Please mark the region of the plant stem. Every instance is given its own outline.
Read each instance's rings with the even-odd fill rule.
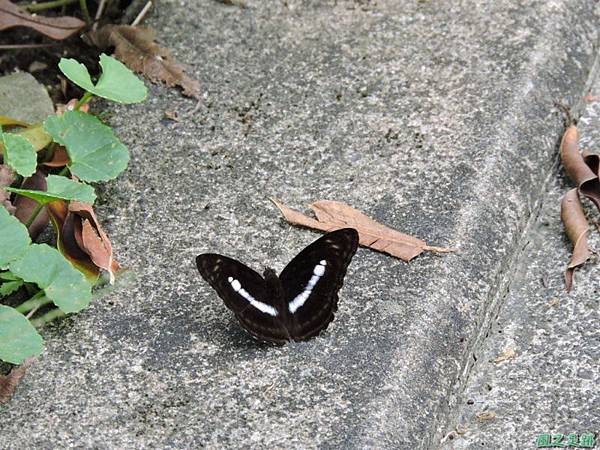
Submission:
[[[44,325],[58,318],[66,316],[67,315],[58,308],[54,308],[42,316],[36,319],[30,321],[34,327],[39,327]]]
[[[80,0],[79,3],[80,3],[80,7],[83,13],[84,19],[87,24],[90,24],[92,20],[91,19],[87,5],[87,1],[85,0]]]
[[[81,99],[77,102],[74,108],[75,111],[77,111],[84,105],[89,102],[89,101],[93,96],[93,94],[89,92],[85,92],[85,93]]]
[[[25,8],[30,12],[37,12],[49,9],[57,8],[62,6],[66,6],[75,3],[80,0],[56,0],[30,5]]]
[[[29,299],[17,307],[15,308],[18,312],[23,313],[30,311],[39,307],[45,304],[52,302],[53,301],[45,297],[45,291],[41,290],[34,295]]]
[[[32,224],[44,206],[43,204],[39,203],[33,211],[29,218],[27,220],[25,224],[26,228],[29,228]]]

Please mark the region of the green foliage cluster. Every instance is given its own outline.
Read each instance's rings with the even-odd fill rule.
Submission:
[[[26,223],[31,224],[43,205],[57,200],[82,202],[92,205],[96,198],[94,188],[90,183],[114,179],[126,168],[129,160],[128,150],[117,138],[111,129],[94,116],[79,110],[95,95],[120,103],[134,103],[143,101],[147,94],[146,87],[129,69],[112,57],[103,54],[99,57],[102,73],[95,85],[85,66],[72,59],[62,59],[58,66],[66,77],[86,91],[73,110],[58,116],[50,116],[43,124],[43,130],[50,137],[41,145],[28,130],[12,133],[0,131],[4,163],[12,168],[20,177],[21,185],[36,172],[39,150],[59,144],[65,147],[69,161],[64,169],[47,177],[47,189],[43,191],[8,186],[5,190],[35,200],[39,206]],[[32,243],[27,227],[9,213],[4,206],[0,206],[0,299],[21,290],[28,292],[31,297],[16,307],[0,304],[0,360],[19,365],[27,358],[38,355],[43,349],[43,340],[36,328],[62,315],[79,312],[88,306],[92,297],[92,283],[61,254],[61,250],[45,244]],[[46,312],[38,317],[33,316],[40,308]],[[67,177],[68,172],[78,180]]]

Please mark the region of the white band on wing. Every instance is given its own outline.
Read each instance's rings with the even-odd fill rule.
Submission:
[[[278,315],[277,310],[273,307],[265,303],[258,301],[245,290],[241,287],[241,283],[236,279],[232,277],[228,277],[228,281],[233,289],[237,293],[244,298],[254,307],[262,312],[270,315],[274,317]]]
[[[304,305],[304,304],[311,294],[313,289],[316,285],[319,279],[324,275],[325,271],[325,267],[327,264],[326,260],[321,260],[318,265],[315,266],[313,270],[313,274],[303,291],[299,294],[289,303],[288,308],[291,313],[295,313],[297,309]]]

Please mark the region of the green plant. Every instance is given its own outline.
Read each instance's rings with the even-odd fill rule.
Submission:
[[[0,128],[0,140],[4,164],[10,167],[17,176],[11,186],[0,186],[0,195],[4,191],[33,200],[37,203],[23,223],[7,210],[6,203],[13,208],[5,192],[1,199],[6,198],[0,209],[0,298],[12,295],[19,291],[28,293],[29,298],[16,306],[0,305],[0,360],[20,365],[25,359],[39,354],[43,349],[43,340],[35,328],[66,314],[79,312],[88,306],[92,297],[92,287],[97,281],[100,268],[106,268],[113,277],[112,250],[106,236],[97,223],[92,207],[96,197],[94,189],[89,183],[115,179],[126,167],[129,160],[128,150],[118,139],[111,129],[94,116],[82,111],[94,95],[121,103],[134,103],[143,101],[147,94],[146,87],[132,72],[116,59],[103,54],[99,57],[102,74],[94,85],[85,66],[72,59],[61,59],[59,68],[68,79],[86,91],[73,108],[61,115],[51,116],[42,124],[32,125],[6,132]],[[37,244],[32,241],[34,223],[45,206],[57,234],[57,248],[44,244]],[[78,241],[66,235],[69,229],[63,226],[77,216],[86,233],[94,233],[94,239],[103,245],[100,249],[86,248],[85,243],[81,244],[81,229]],[[86,253],[85,259],[73,252],[68,242],[79,244]],[[1,117],[0,126],[23,126],[22,122]],[[104,252],[110,252],[107,263],[98,262]],[[57,162],[59,151],[67,152],[63,163]],[[45,175],[42,164],[58,173]],[[39,179],[46,185],[43,189],[30,188],[39,186]]]

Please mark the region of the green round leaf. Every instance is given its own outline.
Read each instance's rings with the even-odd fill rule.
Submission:
[[[10,264],[10,271],[25,281],[35,283],[45,291],[45,295],[49,298],[65,313],[77,312],[88,306],[91,299],[91,286],[82,273],[76,269],[55,249],[45,244],[32,244],[21,258]]]
[[[75,200],[90,204],[93,204],[96,198],[95,192],[93,187],[84,183],[78,182],[62,176],[54,175],[48,175],[47,180],[47,191],[41,191],[12,188],[6,188],[7,191],[14,192],[34,200],[43,204],[58,200]]]
[[[35,173],[37,163],[37,152],[28,140],[21,136],[10,133],[5,133],[0,130],[0,133],[4,149],[4,159],[6,163],[20,175],[24,177],[28,177]]]
[[[94,116],[78,111],[68,111],[60,116],[51,116],[45,121],[44,126],[46,130],[56,142],[66,147],[70,159],[69,168],[73,174],[82,180],[90,182],[97,181],[106,181],[115,178],[126,168],[129,160],[129,154],[127,149],[116,137],[111,129]]]
[[[89,73],[86,67],[82,64],[73,59],[68,59],[62,58],[59,64],[59,68],[67,78],[80,87],[93,94],[116,102],[128,104],[141,102],[147,97],[147,89],[142,81],[129,69],[123,64],[117,60],[105,54],[100,54],[100,65],[103,71],[96,85],[93,84]]]
[[[39,355],[43,350],[43,339],[29,321],[23,315],[12,308],[4,305],[0,305],[0,360],[15,364],[20,364],[26,359],[30,357]]]
[[[18,258],[24,253],[31,242],[27,229],[18,219],[8,213],[4,207],[0,206],[0,268],[4,268],[12,261]]]

